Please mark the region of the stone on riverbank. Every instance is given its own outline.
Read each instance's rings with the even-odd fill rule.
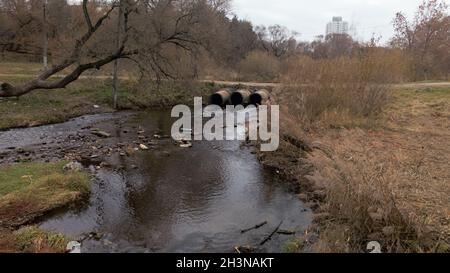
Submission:
[[[112,136],[108,133],[107,132],[95,129],[93,129],[92,131],[91,129],[91,133],[96,136],[104,138],[108,138]]]

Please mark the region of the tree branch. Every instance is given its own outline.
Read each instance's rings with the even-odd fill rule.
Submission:
[[[88,0],[83,0],[83,11],[88,29],[87,31],[80,39],[76,40],[75,45],[70,56],[58,64],[54,65],[41,73],[37,78],[19,86],[14,86],[8,83],[0,83],[0,97],[15,97],[23,95],[37,89],[48,89],[65,88],[70,83],[78,79],[81,74],[85,71],[94,68],[98,69],[103,66],[117,59],[132,55],[137,54],[137,50],[129,51],[124,51],[125,47],[126,39],[123,40],[120,47],[113,53],[101,59],[92,62],[79,65],[75,68],[67,75],[61,79],[56,81],[47,81],[51,76],[69,67],[79,61],[81,52],[84,46],[98,29],[102,26],[104,21],[109,17],[113,10],[117,7],[116,2],[112,3],[111,6],[104,15],[99,18],[94,25],[93,25],[87,9]]]

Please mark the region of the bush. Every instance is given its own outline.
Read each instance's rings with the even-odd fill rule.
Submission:
[[[239,80],[252,81],[263,81],[267,82],[276,80],[279,76],[280,70],[280,61],[275,57],[271,55],[264,52],[258,51],[252,51],[246,58],[240,62],[239,67],[239,73],[240,77]]]
[[[405,78],[406,65],[400,55],[371,48],[357,56],[315,60],[309,57],[298,57],[288,62],[286,72],[282,75],[283,88],[278,95],[280,105],[285,105],[289,113],[294,113],[296,119],[306,125],[318,122],[324,122],[329,125],[349,121],[353,123],[362,120],[369,120],[379,114],[388,101],[390,92],[390,84],[401,80]]]
[[[144,78],[136,85],[134,89],[128,93],[126,99],[122,99],[122,103],[121,106],[125,108],[136,109],[159,108],[165,108],[180,104],[192,105],[194,101],[194,97],[203,97],[205,103],[209,95],[218,90],[221,86],[211,83],[186,80],[173,81],[171,80],[164,80],[159,82],[149,79]]]

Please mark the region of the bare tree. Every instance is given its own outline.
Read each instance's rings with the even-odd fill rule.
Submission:
[[[36,56],[42,54],[42,39],[36,36],[42,34],[42,3],[35,1],[11,0],[2,0],[0,3],[0,52],[12,52],[22,54],[34,55]]]
[[[229,0],[208,0],[214,12],[221,12],[227,14],[231,9],[231,1]]]
[[[346,34],[329,34],[324,39],[314,41],[309,45],[308,52],[309,55],[316,59],[333,58],[344,56],[350,56],[354,51],[354,49],[357,49],[361,46],[348,35]]]
[[[296,42],[295,37],[297,33],[289,31],[286,27],[278,25],[274,25],[267,28],[264,26],[259,26],[255,28],[261,46],[264,50],[278,58],[283,57],[288,54],[291,50],[296,48]]]
[[[105,21],[116,7],[117,3],[112,3],[110,8],[97,20],[93,22],[87,8],[88,0],[83,0],[83,9],[87,31],[78,39],[76,41],[71,54],[63,61],[45,70],[35,79],[21,85],[16,86],[6,83],[2,83],[0,87],[0,97],[20,96],[37,89],[47,89],[64,88],[70,83],[76,80],[86,70],[94,68],[99,68],[108,63],[114,60],[135,53],[133,52],[126,52],[124,43],[116,52],[114,52],[103,58],[84,63],[80,62],[82,50],[95,33],[101,28]],[[69,74],[61,79],[57,80],[50,80],[51,76],[67,68],[75,64],[76,64]]]
[[[114,62],[113,73],[113,82],[112,86],[113,92],[113,108],[117,109],[117,102],[118,94],[117,96],[118,90],[118,60],[117,58]],[[117,25],[116,42],[116,49],[120,48],[121,39],[122,25],[123,5],[123,1],[121,0],[119,2],[119,8],[118,17],[117,21],[118,21]]]
[[[164,54],[171,48],[176,48],[186,51],[192,51],[198,43],[195,34],[199,31],[196,27],[200,15],[198,11],[202,1],[194,0],[126,0],[127,8],[123,9],[121,38],[117,47],[110,45],[114,45],[114,20],[118,19],[115,12],[118,7],[118,1],[103,1],[105,2],[82,0],[83,31],[77,39],[66,46],[68,48],[66,56],[45,70],[34,79],[23,84],[15,86],[9,83],[0,83],[0,97],[20,96],[37,89],[52,89],[63,88],[80,77],[83,72],[92,69],[97,69],[118,59],[129,59],[135,61],[141,67],[145,66],[156,74],[171,77],[170,71],[173,66],[170,59]],[[55,79],[51,76],[63,71],[68,74],[61,78]],[[98,4],[93,8],[89,5]]]
[[[47,18],[47,0],[44,0],[43,3],[43,64],[45,69],[49,68],[48,67],[48,37]]]
[[[395,36],[391,42],[393,46],[399,47],[405,50],[410,54],[416,73],[416,78],[428,78],[430,75],[442,73],[449,74],[450,50],[450,24],[449,7],[444,1],[434,0],[425,0],[421,4],[412,21],[409,21],[406,16],[399,12],[394,19]]]

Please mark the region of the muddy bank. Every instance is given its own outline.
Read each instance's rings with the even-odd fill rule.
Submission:
[[[33,161],[37,160],[42,161],[54,161],[58,159],[71,158],[74,153],[80,155],[92,155],[95,148],[93,148],[96,144],[100,147],[106,143],[104,139],[101,139],[93,134],[91,129],[94,124],[101,122],[109,122],[120,123],[119,119],[132,115],[132,113],[122,112],[123,113],[100,114],[84,116],[72,119],[68,122],[57,124],[21,129],[13,129],[6,131],[0,132],[0,164],[19,162]]]
[[[63,124],[7,131],[0,134],[0,139],[8,141],[6,145],[2,142],[0,149],[2,164],[26,160],[50,161],[64,158],[82,162],[96,177],[90,200],[84,207],[56,213],[39,224],[41,228],[63,233],[83,241],[83,249],[87,252],[234,252],[237,245],[242,250],[260,252],[284,252],[286,244],[302,235],[310,224],[310,211],[289,188],[285,187],[283,179],[272,169],[265,169],[260,165],[252,147],[248,147],[239,142],[194,142],[192,148],[182,148],[169,137],[172,121],[167,111],[140,113],[120,113],[90,116],[75,119]],[[244,233],[240,231],[263,222],[268,223],[258,228]],[[281,222],[280,232],[263,242]]]
[[[299,248],[303,251],[309,252],[314,251],[313,247],[319,241],[320,225],[324,224],[328,218],[328,214],[324,208],[326,200],[327,194],[325,185],[310,178],[316,167],[308,159],[308,154],[312,152],[317,147],[308,140],[297,138],[290,135],[282,135],[279,149],[272,153],[258,153],[258,159],[265,169],[272,170],[283,183],[293,191],[297,193],[297,197],[311,210],[312,223],[308,226],[308,233],[298,238]]]

